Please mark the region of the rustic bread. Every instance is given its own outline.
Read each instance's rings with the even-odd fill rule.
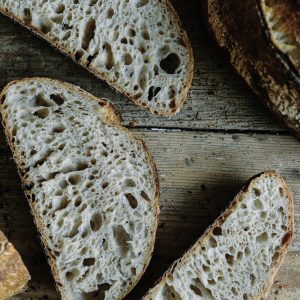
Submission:
[[[281,120],[295,133],[300,138],[300,78],[295,71],[296,61],[293,66],[284,59],[270,39],[268,31],[262,19],[263,12],[257,4],[257,0],[248,0],[240,1],[230,0],[226,1],[216,0],[205,0],[206,6],[204,10],[207,15],[208,28],[220,47],[228,53],[231,64],[244,79],[247,83],[260,97],[275,114]],[[277,3],[282,2],[282,6],[287,6],[288,1],[268,1],[268,3]],[[286,17],[290,18],[289,14],[284,13],[285,17],[280,19],[280,24]],[[293,53],[300,53],[299,47],[295,44],[298,50],[293,50]],[[293,29],[299,32],[299,26]]]
[[[218,300],[225,299],[237,300],[244,299],[264,299],[272,283],[274,277],[282,262],[292,238],[294,220],[293,199],[282,177],[273,171],[268,171],[253,178],[241,191],[229,207],[204,234],[187,253],[168,270],[160,281],[143,299],[148,300],[173,300],[214,299]]]
[[[97,0],[76,1],[70,0],[44,0],[32,1],[10,0],[0,0],[0,12],[8,16],[45,39],[64,53],[97,76],[105,80],[113,87],[128,97],[137,104],[146,108],[152,112],[167,115],[173,114],[179,111],[185,101],[193,77],[193,59],[192,50],[186,34],[181,28],[179,18],[168,0],[137,0],[123,1],[111,0],[107,1]]]
[[[27,196],[59,290],[63,299],[120,299],[126,295],[138,281],[148,264],[153,250],[157,225],[159,188],[155,165],[143,142],[133,137],[129,131],[121,126],[119,118],[114,108],[108,103],[93,96],[73,85],[45,78],[32,78],[13,82],[4,88],[0,96],[2,120],[6,135],[21,176],[24,189]]]
[[[22,259],[17,251],[11,243],[9,243],[7,239],[0,229],[0,298],[1,300],[9,298],[13,296],[22,292],[27,286],[28,281],[30,280],[30,276],[28,271],[23,262]]]

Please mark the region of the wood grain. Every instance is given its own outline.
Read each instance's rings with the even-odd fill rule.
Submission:
[[[300,260],[300,233],[299,229],[300,213],[300,170],[299,163],[300,151],[299,142],[292,137],[264,134],[236,134],[166,131],[134,130],[136,134],[145,140],[157,163],[161,184],[161,215],[154,257],[145,276],[131,295],[126,299],[138,299],[158,279],[171,263],[183,253],[203,232],[226,207],[240,189],[245,181],[258,172],[269,169],[276,169],[285,177],[288,184],[295,197],[295,204],[297,227],[294,241],[290,249],[290,253],[278,278],[279,282],[274,285],[274,296],[287,295],[292,291],[297,291],[296,295],[300,296],[299,268]],[[33,277],[31,288],[23,296],[35,298],[45,295],[51,299],[56,299],[52,281],[40,246],[37,239],[37,234],[28,211],[28,206],[19,185],[19,180],[14,169],[14,164],[10,157],[10,153],[1,133],[0,140],[0,194],[2,207],[0,216],[1,228],[5,228],[8,236],[23,256],[29,267]]]
[[[45,42],[40,40],[21,27],[14,24],[6,17],[0,16],[0,70],[1,74],[0,87],[14,79],[33,76],[46,76],[66,80],[76,84],[98,96],[105,97],[111,100],[119,109],[126,124],[134,119],[140,127],[145,127],[200,129],[231,130],[244,131],[249,129],[259,131],[286,131],[272,116],[270,112],[264,107],[259,99],[255,96],[238,76],[234,73],[225,56],[210,40],[200,19],[200,1],[189,0],[185,1],[177,0],[173,2],[182,19],[185,28],[188,32],[194,50],[195,62],[195,69],[194,80],[186,104],[181,112],[174,117],[166,118],[153,115],[131,103],[108,87],[104,82],[96,78],[53,49]]]

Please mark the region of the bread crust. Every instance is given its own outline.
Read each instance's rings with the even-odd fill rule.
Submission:
[[[0,245],[2,246],[0,249],[0,299],[6,299],[22,292],[27,288],[27,284],[30,279],[29,273],[23,262],[21,257],[17,251],[11,243],[7,239],[0,229]]]
[[[209,32],[217,43],[229,56],[230,62],[238,73],[247,83],[253,90],[273,112],[276,117],[286,126],[287,126],[296,137],[300,138],[300,81],[293,71],[279,55],[275,48],[267,37],[265,28],[262,24],[261,17],[255,0],[248,0],[237,2],[233,0],[229,0],[225,2],[218,0],[206,0],[204,4],[204,11]],[[241,35],[240,28],[245,31]]]
[[[221,227],[224,222],[230,214],[234,211],[236,207],[242,200],[243,195],[247,193],[255,182],[258,179],[262,176],[275,176],[281,181],[284,192],[287,196],[288,203],[287,204],[289,213],[288,220],[289,220],[286,232],[280,252],[276,259],[273,263],[270,273],[269,277],[267,280],[262,293],[251,298],[251,300],[258,300],[265,299],[273,283],[274,278],[282,263],[287,252],[288,248],[291,243],[293,237],[294,231],[294,203],[293,197],[286,184],[282,176],[275,171],[270,170],[262,173],[258,174],[253,177],[248,181],[230,204],[226,210],[220,215],[212,225],[208,227],[204,233],[200,238],[181,258],[174,262],[170,268],[166,272],[155,284],[154,288],[149,291],[142,299],[146,299],[147,295],[151,297],[151,293],[154,291],[157,285],[165,281],[172,273],[175,267],[179,265],[184,265],[186,261],[188,261],[191,255],[199,248],[205,245],[204,241],[211,237],[213,232],[216,227]]]
[[[83,96],[99,103],[100,107],[107,110],[105,117],[107,122],[115,126],[120,130],[126,133],[132,140],[138,144],[145,153],[146,157],[151,168],[153,186],[155,191],[153,201],[154,205],[153,209],[155,213],[155,218],[156,222],[151,230],[152,238],[149,243],[149,257],[144,263],[143,271],[136,279],[123,293],[118,299],[122,299],[130,292],[140,279],[149,264],[153,253],[158,222],[159,210],[159,199],[160,193],[159,180],[156,166],[153,158],[143,140],[136,137],[126,128],[121,125],[121,121],[119,113],[113,105],[100,98],[96,97],[77,86],[62,81],[41,77],[34,77],[13,81],[5,86],[0,95],[0,114],[2,117],[1,121],[3,126],[7,141],[11,149],[14,160],[16,164],[18,173],[20,177],[23,190],[31,208],[31,212],[34,217],[34,221],[41,236],[42,245],[45,251],[57,288],[63,299],[67,299],[67,298],[62,285],[60,286],[58,272],[55,267],[55,257],[48,247],[48,238],[44,233],[43,223],[41,217],[35,213],[35,209],[34,198],[30,188],[31,182],[25,179],[26,170],[22,166],[22,157],[14,145],[13,140],[9,129],[6,125],[6,121],[3,117],[3,110],[2,104],[5,98],[6,93],[11,86],[17,83],[27,83],[32,81],[46,83],[53,83],[69,90],[71,90]]]
[[[186,80],[183,88],[180,95],[178,97],[178,105],[173,109],[169,111],[159,111],[154,109],[145,103],[136,98],[135,96],[130,94],[123,90],[122,86],[110,79],[103,73],[88,65],[88,60],[76,60],[75,54],[70,51],[59,46],[57,42],[51,40],[51,36],[49,33],[49,37],[44,34],[39,30],[35,28],[25,21],[20,17],[13,14],[1,8],[0,9],[0,13],[6,16],[15,22],[23,26],[40,38],[47,41],[51,45],[58,50],[63,54],[71,58],[74,62],[78,64],[95,76],[105,81],[114,89],[118,92],[122,94],[137,105],[147,109],[152,113],[161,115],[166,116],[170,116],[175,114],[179,112],[183,106],[186,101],[187,95],[192,83],[193,78],[194,62],[193,51],[187,35],[186,31],[181,29],[181,22],[179,17],[177,13],[171,4],[170,0],[165,0],[166,8],[169,12],[171,18],[174,24],[177,25],[177,30],[180,31],[182,40],[187,48],[188,54],[188,70]]]

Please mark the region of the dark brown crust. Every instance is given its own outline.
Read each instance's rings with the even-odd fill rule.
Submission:
[[[205,9],[204,12],[208,26],[209,31],[214,39],[229,55],[230,60],[233,66],[239,74],[253,90],[273,112],[277,118],[289,128],[294,135],[300,138],[300,121],[298,116],[300,113],[300,82],[296,78],[294,73],[278,56],[274,48],[266,37],[265,30],[262,25],[257,6],[256,1],[248,0],[237,2],[233,0],[229,0],[225,2],[218,0],[206,0],[204,5]],[[243,28],[243,33],[242,35],[239,28]]]
[[[155,163],[143,140],[135,137],[133,135],[129,130],[122,126],[118,112],[114,106],[102,99],[98,98],[83,90],[79,87],[62,81],[39,77],[34,77],[32,78],[25,78],[21,80],[14,81],[5,86],[0,95],[0,113],[2,117],[2,123],[7,141],[11,149],[14,159],[16,163],[18,172],[21,179],[21,183],[25,194],[30,206],[32,215],[34,216],[34,220],[40,234],[43,247],[48,258],[52,273],[56,282],[56,287],[61,294],[63,299],[67,299],[62,286],[59,284],[58,275],[55,265],[55,256],[53,255],[48,247],[48,238],[44,234],[43,223],[41,217],[35,213],[35,206],[31,190],[27,188],[31,183],[27,181],[24,176],[26,172],[21,165],[22,161],[22,157],[14,145],[9,129],[6,125],[5,119],[3,116],[3,110],[2,106],[6,93],[11,86],[17,83],[27,83],[32,81],[49,82],[59,85],[63,88],[73,91],[80,94],[84,97],[98,102],[102,108],[109,110],[105,120],[107,121],[125,133],[141,147],[145,152],[146,157],[150,166],[153,178],[152,179],[154,190],[155,190],[153,202],[153,209],[155,213],[155,217],[156,221],[152,229],[152,238],[149,244],[149,257],[144,266],[143,271],[136,279],[131,286],[128,287],[120,297],[119,299],[121,299],[127,295],[137,283],[143,274],[149,264],[154,248],[156,233],[158,224],[159,208],[159,194],[160,196],[159,180]]]
[[[2,247],[0,255],[0,299],[6,299],[22,292],[27,288],[27,284],[30,279],[29,273],[26,267],[23,262],[21,257],[17,251],[11,243],[9,243],[7,239],[0,229],[0,244]]]
[[[153,289],[149,290],[143,299],[150,295],[157,285],[164,281],[167,277],[171,275],[174,269],[178,265],[184,265],[186,260],[188,260],[190,256],[195,250],[203,245],[205,240],[210,237],[213,231],[217,227],[221,227],[224,222],[230,214],[234,211],[236,207],[242,200],[243,195],[249,191],[256,180],[263,176],[267,177],[270,176],[278,178],[281,182],[281,187],[283,188],[283,192],[287,195],[289,216],[288,215],[289,223],[288,228],[287,228],[279,254],[276,259],[273,263],[270,273],[269,277],[266,282],[262,293],[251,298],[251,300],[258,300],[265,299],[273,283],[273,280],[283,261],[293,237],[294,231],[294,210],[293,197],[286,184],[282,176],[281,176],[275,171],[266,171],[256,175],[250,179],[236,196],[229,206],[218,218],[205,232],[200,238],[179,260],[175,261],[162,277],[158,280]]]
[[[166,2],[167,10],[169,10],[171,19],[172,19],[175,25],[177,25],[177,30],[180,31],[182,40],[187,48],[188,54],[188,68],[187,77],[185,81],[184,87],[178,97],[179,98],[177,107],[169,111],[157,111],[146,104],[146,101],[142,102],[133,95],[129,94],[123,90],[122,86],[119,86],[114,82],[105,76],[105,74],[96,69],[91,67],[87,67],[87,61],[76,60],[75,54],[59,46],[57,42],[50,40],[52,39],[41,32],[41,31],[33,27],[28,23],[24,21],[20,18],[9,12],[1,8],[0,9],[0,13],[8,17],[15,22],[23,26],[36,35],[42,39],[46,40],[49,43],[55,48],[65,55],[71,58],[74,62],[78,64],[97,77],[105,81],[113,88],[117,91],[125,96],[133,102],[138,105],[149,110],[152,113],[167,116],[173,115],[179,112],[186,101],[187,95],[192,83],[193,75],[194,64],[193,51],[186,32],[181,29],[181,22],[177,13],[171,4],[170,0],[165,0]]]

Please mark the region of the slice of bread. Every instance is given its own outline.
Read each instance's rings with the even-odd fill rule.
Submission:
[[[23,262],[21,257],[17,251],[11,243],[9,243],[7,239],[0,229],[0,299],[6,299],[20,293],[26,289],[28,281],[30,280],[30,276],[28,271],[26,267]]]
[[[292,239],[294,220],[293,198],[282,177],[272,170],[255,176],[242,190],[236,197],[227,210],[223,213],[186,254],[171,267],[157,284],[144,298],[148,300],[171,300],[214,299],[218,300],[227,299],[233,300],[248,299],[264,299],[282,262]]]
[[[286,46],[282,46],[281,50],[269,39],[270,32],[263,21],[262,15],[266,13],[261,10],[257,2],[263,0],[246,0],[242,1],[230,0],[225,1],[219,0],[206,0],[204,11],[206,15],[209,31],[220,47],[227,53],[231,63],[236,70],[253,90],[285,125],[289,127],[292,132],[300,138],[300,78],[299,73],[296,69],[297,59],[293,52],[279,53],[287,50]],[[290,37],[294,34],[293,30],[299,32],[299,28],[291,22],[290,27],[284,27],[284,34]],[[289,19],[293,20],[293,14],[286,13],[290,10],[281,11],[285,17],[283,19],[278,14],[278,8],[275,13],[282,20],[278,23],[285,25],[285,20]],[[267,1],[271,5],[281,2],[283,6],[288,7],[287,2],[294,2],[292,1]],[[274,34],[280,35],[273,30]]]
[[[182,29],[178,16],[168,0],[131,0],[127,1],[107,0],[87,0],[83,1],[63,0],[24,1],[18,0],[0,0],[0,12],[11,18],[45,39],[62,52],[100,78],[105,80],[114,88],[125,95],[137,104],[148,109],[152,112],[164,115],[170,115],[178,112],[185,102],[192,79],[194,62],[191,47],[186,34]]]
[[[122,127],[118,116],[114,108],[102,99],[98,99],[77,87],[66,83],[44,78],[32,78],[13,82],[6,86],[0,95],[3,126],[21,177],[24,190],[28,199],[58,287],[63,299],[121,299],[133,288],[147,267],[153,251],[159,209],[158,204],[159,190],[157,173],[154,163],[143,142],[133,136],[127,129]]]

